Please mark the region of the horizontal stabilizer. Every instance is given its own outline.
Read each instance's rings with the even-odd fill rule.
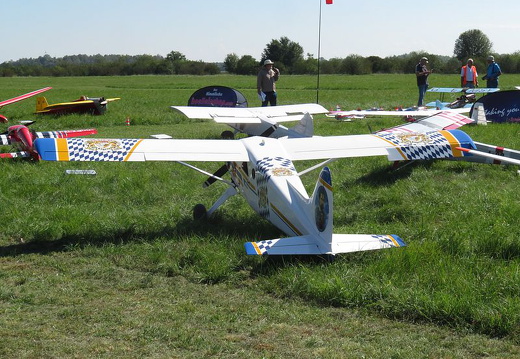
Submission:
[[[249,242],[245,243],[245,247],[247,255],[317,255],[322,254],[318,247],[317,242],[311,235],[303,236],[284,238],[255,242]]]
[[[318,247],[318,240],[314,236],[310,235],[277,239],[255,242],[249,242],[245,243],[245,247],[247,255],[308,255],[335,254],[364,251],[406,246],[403,240],[396,235],[374,235],[352,234],[333,234],[331,247],[329,251],[323,251]]]
[[[364,251],[383,249],[395,247],[402,247],[406,245],[402,239],[396,235],[375,235],[353,234],[333,234],[332,243],[332,254],[355,252]]]

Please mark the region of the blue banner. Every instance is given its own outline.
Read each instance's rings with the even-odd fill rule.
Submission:
[[[188,106],[215,107],[247,107],[247,102],[243,94],[238,91],[228,87],[222,86],[207,86],[196,91],[189,97]]]
[[[510,91],[500,91],[486,95],[477,100],[477,101],[470,111],[470,117],[472,116],[474,107],[479,103],[483,104],[486,116],[486,120],[499,123],[510,122],[520,123],[520,90],[512,90]]]

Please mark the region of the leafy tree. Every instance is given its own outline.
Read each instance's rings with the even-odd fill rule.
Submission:
[[[242,75],[252,75],[257,73],[258,71],[258,64],[257,62],[252,56],[248,55],[244,55],[238,60],[237,65],[236,73]]]
[[[239,60],[238,55],[234,53],[231,53],[227,55],[224,61],[224,65],[227,72],[232,73],[236,73],[237,69],[237,65]]]
[[[182,65],[186,60],[186,59],[185,55],[177,51],[171,51],[168,55],[167,53],[166,59],[170,62],[171,68],[172,73],[177,74],[180,72]]]
[[[370,61],[366,59],[359,55],[348,55],[342,62],[340,68],[341,73],[353,75],[357,75],[368,74],[372,72],[372,67]]]
[[[278,40],[272,40],[271,43],[267,44],[262,54],[261,62],[267,59],[270,59],[275,62],[279,62],[283,64],[290,71],[293,66],[299,61],[303,60],[303,54],[304,52],[302,46],[286,37],[282,37]],[[277,65],[277,67],[283,67],[278,65]]]
[[[303,74],[316,75],[318,72],[318,63],[317,59],[314,58],[312,54],[307,54],[307,59],[303,60],[303,59],[296,62],[293,67],[292,72],[295,74]]]
[[[458,60],[463,61],[470,57],[478,57],[483,58],[488,55],[491,51],[492,47],[492,43],[486,35],[482,31],[477,29],[472,29],[474,30],[469,30],[462,33],[455,42],[454,53],[455,56]]]

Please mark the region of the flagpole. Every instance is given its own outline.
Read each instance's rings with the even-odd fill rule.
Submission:
[[[317,75],[317,79],[316,98],[316,102],[318,105],[319,101],[319,97],[320,77],[320,67],[321,47],[321,22],[322,2],[324,0],[318,0],[320,5],[319,8],[319,22],[318,43],[318,58]]]

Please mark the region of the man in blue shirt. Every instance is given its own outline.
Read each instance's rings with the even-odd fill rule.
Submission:
[[[498,86],[498,79],[501,74],[501,70],[498,64],[494,61],[494,57],[492,56],[488,56],[487,61],[488,65],[486,74],[483,78],[483,80],[487,80],[487,87],[490,88],[497,88]]]

